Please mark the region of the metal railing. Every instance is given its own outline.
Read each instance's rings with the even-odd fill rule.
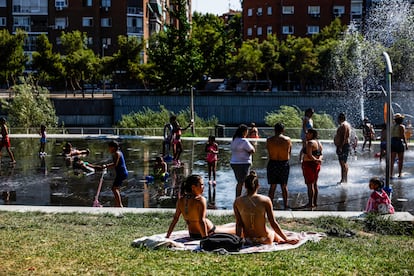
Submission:
[[[62,128],[47,128],[47,134],[77,135],[82,136],[88,136],[93,135],[98,136],[105,135],[112,136],[110,135],[119,136],[164,136],[164,128],[119,128],[115,127],[111,128],[107,127],[66,127]],[[207,137],[211,135],[218,137],[224,137],[231,138],[238,127],[229,127],[222,125],[216,125],[218,126],[207,128],[195,128],[195,135],[198,137]],[[28,135],[39,135],[40,128],[9,128],[9,133],[13,135],[23,134]],[[336,129],[318,129],[319,139],[324,139],[328,140],[333,138],[336,132]],[[259,127],[259,137],[264,138],[269,137],[274,135],[274,129],[271,127]],[[293,139],[300,139],[300,128],[285,128],[285,134]],[[363,140],[362,130],[358,129],[355,129],[356,134],[359,139]],[[183,132],[183,136],[191,136],[191,131]],[[380,133],[380,131],[376,129],[376,133]]]

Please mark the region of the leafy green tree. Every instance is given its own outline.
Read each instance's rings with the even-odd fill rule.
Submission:
[[[202,54],[203,58],[203,74],[214,77],[221,77],[226,76],[226,63],[231,57],[231,51],[232,47],[231,43],[228,39],[227,34],[223,20],[218,17],[218,16],[210,14],[203,15],[196,12],[193,15],[192,33],[191,34]]]
[[[264,65],[261,60],[262,56],[262,52],[261,52],[259,44],[258,39],[255,39],[244,42],[237,55],[233,57],[232,66],[236,72],[236,76],[241,78],[248,79],[253,79],[258,80],[258,74],[262,72]]]
[[[70,33],[62,33],[61,39],[65,54],[64,63],[66,71],[66,75],[73,90],[79,89],[83,91],[83,84],[97,78],[93,75],[97,73],[95,70],[97,66],[98,60],[93,51],[87,48],[87,40],[86,33],[82,33],[79,31],[74,31]]]
[[[24,53],[23,44],[24,46],[24,41],[27,35],[23,30],[18,29],[14,35],[10,34],[8,30],[2,29],[0,32],[0,82],[6,82],[8,87],[11,81],[14,85],[17,79],[23,72],[25,68],[25,65],[28,59]]]
[[[118,51],[111,58],[107,57],[106,65],[105,74],[108,75],[112,74],[114,81],[118,84],[122,86],[128,85],[130,83],[135,83],[138,81],[144,81],[144,77],[141,65],[141,55],[143,52],[144,43],[134,36],[118,36]]]
[[[277,73],[282,71],[283,69],[280,63],[279,62],[280,51],[279,50],[280,46],[280,42],[278,41],[276,36],[272,35],[270,35],[269,37],[260,44],[260,49],[262,53],[261,57],[261,61],[263,64],[263,72],[264,70],[266,76],[266,80],[270,80],[271,76],[275,76],[276,74]]]
[[[32,80],[27,81],[21,78],[21,84],[12,86],[15,95],[11,101],[2,100],[2,108],[8,113],[8,117],[10,124],[16,127],[23,127],[27,128],[34,127],[38,127],[43,124],[49,127],[55,127],[58,121],[54,107],[49,97],[49,92],[46,88],[34,85]]]
[[[378,76],[383,75],[383,71],[384,65],[382,57],[382,53],[384,49],[381,45],[367,41],[360,33],[348,32],[336,47],[332,62],[332,77],[336,89],[349,92],[359,92],[366,91],[366,89],[373,86],[377,89],[378,87]]]
[[[234,47],[233,51],[234,51],[242,46],[243,40],[242,19],[242,14],[240,13],[236,13],[238,14],[233,15],[231,19],[229,21],[227,26],[226,27],[228,38],[231,43]]]
[[[159,88],[163,91],[166,92],[173,88],[179,91],[182,91],[195,84],[203,76],[203,60],[202,55],[194,40],[190,35],[190,25],[187,16],[187,6],[185,0],[176,0],[174,8],[170,10],[170,15],[179,23],[176,25],[172,24],[166,26],[166,31],[155,35],[150,40],[150,46],[148,50],[148,54],[150,63],[154,64],[156,75],[154,79]]]
[[[46,34],[40,34],[36,39],[36,51],[32,55],[32,68],[35,72],[34,74],[41,85],[47,86],[54,82],[61,80],[64,76],[64,69],[60,54],[53,52],[53,45],[50,43]]]
[[[310,38],[298,38],[289,35],[285,41],[283,41],[281,48],[282,55],[284,56],[284,67],[288,72],[292,72],[297,79],[299,79],[301,90],[305,92],[306,88],[307,80],[313,75],[317,74],[319,71],[318,63],[318,59],[317,55],[314,50],[314,46]]]
[[[388,52],[392,61],[393,77],[393,82],[400,84],[410,84],[414,83],[414,51],[413,53],[414,45],[414,39],[400,38],[389,48]],[[404,87],[400,87],[400,89],[404,89]]]
[[[331,81],[332,77],[332,68],[331,64],[334,57],[336,47],[338,46],[339,40],[341,40],[347,27],[346,25],[342,25],[340,19],[336,18],[331,24],[323,28],[320,33],[317,34],[312,37],[313,42],[315,47],[315,51],[318,57],[320,71],[317,77],[317,79],[321,80],[322,89],[326,88],[331,89],[334,87]]]

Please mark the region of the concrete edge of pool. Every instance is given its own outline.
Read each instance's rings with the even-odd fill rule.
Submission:
[[[64,206],[39,206],[17,205],[0,205],[0,211],[17,212],[32,212],[55,213],[75,213],[98,214],[112,214],[116,216],[121,216],[130,213],[136,214],[151,213],[160,213],[164,212],[173,213],[176,209],[146,208],[122,208],[106,207],[102,208],[90,207]],[[353,219],[361,219],[365,216],[363,212],[337,211],[278,211],[274,211],[275,216],[280,218],[301,219],[308,219],[326,216],[332,216]],[[414,216],[407,212],[396,212],[395,214],[389,215],[383,215],[394,221],[403,221],[414,222]],[[234,210],[208,210],[207,213],[211,215],[219,216],[224,215],[232,215]]]

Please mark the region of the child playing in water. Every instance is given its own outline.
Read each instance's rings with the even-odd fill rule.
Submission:
[[[120,188],[122,185],[123,181],[127,179],[128,175],[128,171],[125,162],[124,156],[119,147],[119,145],[116,141],[112,141],[108,143],[108,151],[111,153],[113,160],[111,163],[102,165],[102,169],[111,168],[109,167],[114,167],[116,175],[113,184],[112,189],[115,199],[115,207],[123,207],[120,192]]]
[[[45,155],[45,151],[46,137],[46,126],[42,124],[40,129],[40,133],[39,133],[41,137],[40,140],[39,156],[40,155]]]
[[[218,145],[215,141],[215,136],[209,136],[208,141],[205,148],[205,152],[207,153],[206,160],[208,164],[208,177],[209,179],[208,184],[211,185],[216,186],[216,169],[218,157]],[[213,177],[213,182],[211,179],[212,175]]]
[[[382,214],[392,214],[395,212],[390,199],[388,195],[383,189],[384,183],[379,178],[375,177],[370,179],[369,184],[369,188],[373,191],[367,203],[365,210],[366,213],[372,212]]]
[[[11,145],[8,133],[8,129],[6,125],[6,121],[5,118],[1,117],[0,119],[0,123],[1,133],[2,138],[0,142],[0,157],[1,155],[1,151],[3,147],[5,147],[11,160],[10,163],[14,164],[15,163],[16,163],[14,156],[10,148],[11,146]]]
[[[183,128],[182,128],[177,120],[177,118],[174,114],[170,119],[170,122],[173,127],[172,134],[173,132],[173,140],[172,138],[173,150],[174,154],[173,159],[173,163],[178,166],[180,166],[180,156],[183,150],[182,145],[181,136],[183,131],[187,130],[189,127],[193,125],[192,119],[190,123],[187,127]]]
[[[156,157],[156,161],[153,167],[153,177],[157,180],[165,181],[168,176],[168,168],[167,164],[162,157]]]
[[[79,171],[83,172],[87,176],[92,174],[95,173],[95,166],[86,162],[82,160],[81,160],[79,156],[75,156],[73,160],[73,164],[72,164],[74,172],[78,175]]]
[[[88,155],[90,153],[89,149],[82,150],[78,150],[74,148],[73,147],[71,143],[67,142],[63,148],[63,153],[66,157],[70,157],[80,155]]]

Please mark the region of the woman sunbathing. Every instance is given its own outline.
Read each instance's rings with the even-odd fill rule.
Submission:
[[[186,180],[181,190],[184,194],[177,200],[176,211],[167,233],[166,238],[169,238],[181,214],[182,214],[187,224],[190,237],[194,239],[200,239],[205,237],[214,233],[235,233],[234,226],[215,226],[210,220],[206,218],[207,208],[207,200],[202,196],[204,188],[203,179],[200,175],[191,175]]]
[[[296,244],[300,240],[294,239],[290,239],[285,235],[277,222],[275,221],[273,213],[273,206],[269,197],[262,195],[256,193],[259,187],[257,175],[254,171],[251,171],[245,182],[245,187],[247,191],[246,195],[236,198],[233,206],[236,219],[236,235],[245,238],[246,242],[253,244],[270,244],[274,242],[283,243]],[[266,225],[266,216],[272,228],[270,230]]]

